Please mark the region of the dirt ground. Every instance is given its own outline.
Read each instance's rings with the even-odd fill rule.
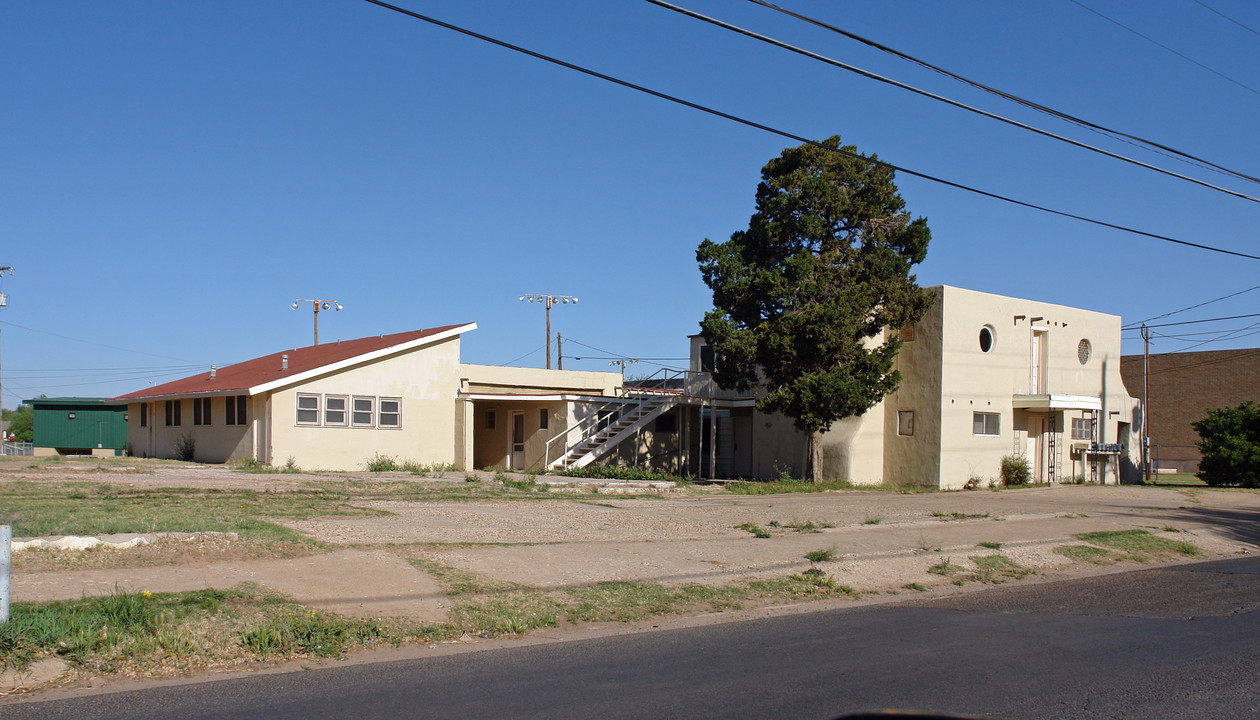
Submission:
[[[443,620],[448,605],[434,579],[405,560],[417,556],[499,580],[552,589],[609,581],[725,583],[747,578],[780,576],[809,568],[806,552],[830,549],[834,559],[814,564],[841,582],[861,591],[888,592],[916,582],[934,592],[958,592],[949,580],[926,570],[945,559],[966,565],[973,556],[1000,553],[1046,579],[1101,572],[1108,568],[1070,559],[1053,551],[1087,531],[1137,529],[1196,544],[1206,559],[1256,551],[1260,540],[1260,494],[1196,489],[1070,485],[1014,490],[909,494],[875,491],[742,497],[722,491],[670,492],[612,482],[572,481],[585,490],[579,498],[565,500],[452,502],[363,502],[390,514],[376,517],[336,517],[280,522],[335,549],[317,556],[220,561],[211,553],[192,553],[186,561],[161,566],[18,573],[11,578],[13,601],[79,597],[122,589],[163,591],[232,586],[247,580],[290,594],[303,603],[358,616]],[[140,487],[188,486],[286,491],[311,480],[383,479],[365,472],[313,475],[247,475],[222,467],[158,466],[149,471],[96,472],[48,467],[30,473],[4,472],[4,480],[117,482]],[[739,525],[752,523],[771,534],[761,539]],[[629,489],[646,490],[652,497],[625,497],[615,493]]]

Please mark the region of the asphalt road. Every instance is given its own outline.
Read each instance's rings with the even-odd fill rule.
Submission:
[[[1009,718],[1260,718],[1260,558],[1250,557],[1167,569],[1131,572],[1062,582],[1011,586],[938,601],[857,608],[580,641],[164,687],[138,691],[0,705],[0,718],[481,718],[828,718],[887,707]]]

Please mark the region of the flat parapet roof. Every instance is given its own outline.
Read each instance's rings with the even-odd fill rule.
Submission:
[[[1102,410],[1101,397],[1089,396],[1049,393],[1051,394],[1014,394],[1012,404],[1015,409],[1072,410]]]

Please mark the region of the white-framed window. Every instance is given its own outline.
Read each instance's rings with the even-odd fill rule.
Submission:
[[[296,422],[300,425],[319,425],[319,420],[320,396],[315,394],[306,394],[298,393],[297,400]]]
[[[375,397],[355,396],[352,399],[352,407],[351,422],[353,427],[374,427]]]
[[[1000,435],[1000,413],[973,412],[973,435],[982,436],[996,436]]]
[[[380,398],[378,401],[378,427],[385,428],[401,428],[402,405],[400,398]]]
[[[1092,422],[1089,418],[1072,418],[1071,434],[1072,440],[1079,440],[1088,441],[1093,439]]]
[[[897,419],[898,423],[897,431],[899,436],[913,436],[914,432],[914,411],[898,411]]]
[[[329,426],[346,426],[348,417],[348,397],[343,395],[326,395],[324,398],[324,425]]]

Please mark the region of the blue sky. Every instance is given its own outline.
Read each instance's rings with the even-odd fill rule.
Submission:
[[[0,284],[10,303],[0,314],[4,407],[38,394],[115,396],[207,368],[311,343],[311,311],[289,309],[294,298],[337,299],[346,309],[320,314],[321,341],[467,322],[480,325],[462,344],[467,363],[543,365],[543,309],[517,300],[522,293],[569,294],[581,301],[552,311],[567,356],[679,358],[711,299],[695,267],[695,247],[746,227],[761,166],[791,141],[609,84],[355,0],[189,3],[68,1],[7,6],[0,32],[0,197],[1,263],[17,269]],[[1260,206],[1026,133],[762,44],[638,0],[398,1],[409,9],[802,136],[820,139],[832,135],[898,165],[1037,204],[1186,240],[1254,254]],[[1191,0],[1081,1],[1244,85],[1206,71],[1066,0],[845,3],[781,0],[791,8],[1037,102],[1260,176],[1260,145],[1253,139],[1260,99],[1260,37]],[[897,180],[911,212],[927,218],[934,237],[918,280],[1083,307],[1138,321],[1259,284],[1259,262],[1185,248],[1035,212],[902,175]],[[687,7],[995,112],[1255,195],[1260,187],[1210,174],[1017,108],[917,67],[748,2],[687,0]],[[1257,313],[1258,290],[1165,321]],[[1260,30],[1260,7],[1241,0],[1204,0],[1210,7]],[[1168,353],[1216,336],[1157,337],[1151,350]],[[1254,319],[1162,330],[1167,333],[1239,330]],[[1199,349],[1256,346],[1246,332]],[[566,368],[609,369],[607,360],[565,361]]]

